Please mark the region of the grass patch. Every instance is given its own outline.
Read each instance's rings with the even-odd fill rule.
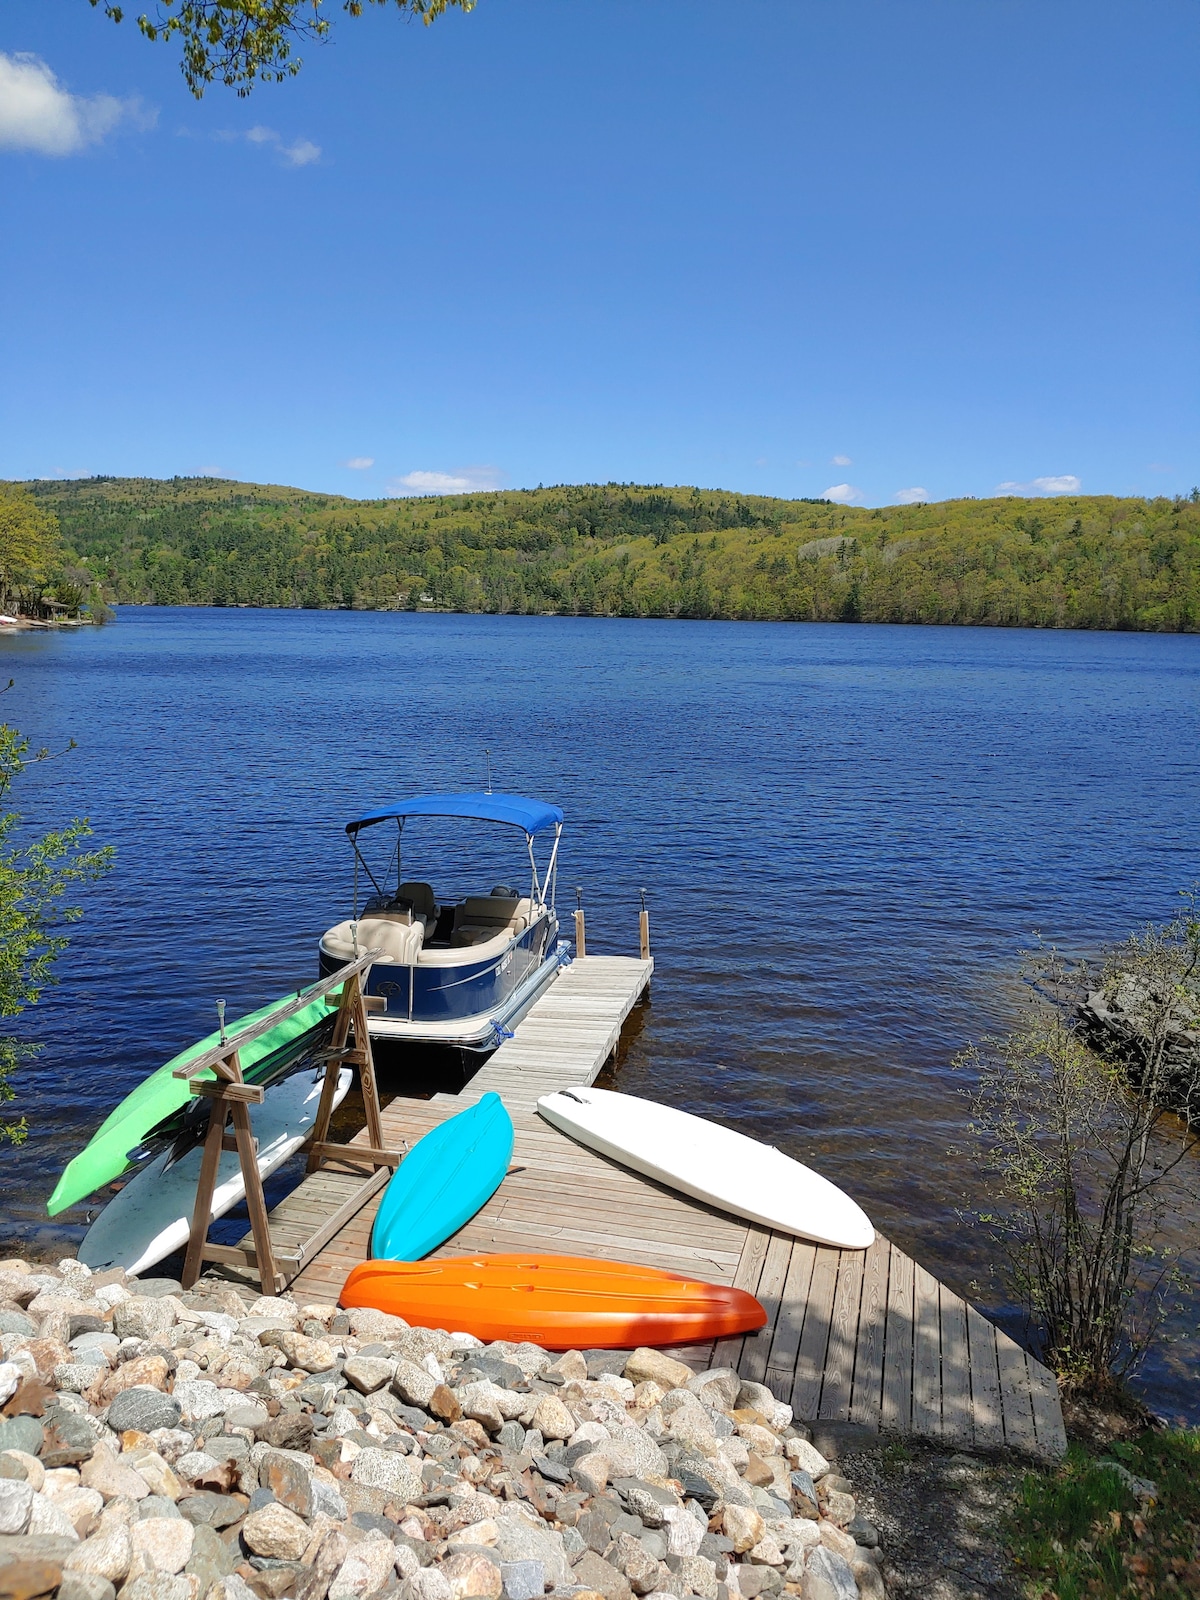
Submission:
[[[1026,1580],[1026,1593],[1038,1600],[1102,1600],[1118,1597],[1200,1596],[1200,1432],[1187,1429],[1145,1433],[1130,1441],[1115,1443],[1099,1458],[1074,1445],[1056,1471],[1028,1473],[1008,1533],[1015,1562]]]

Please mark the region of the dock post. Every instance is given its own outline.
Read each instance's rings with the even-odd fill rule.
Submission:
[[[640,956],[643,961],[648,961],[650,957],[649,922],[646,900],[646,891],[644,887],[640,890],[641,907],[639,916]]]
[[[577,900],[577,907],[574,913],[576,953],[576,958],[582,958],[586,956],[585,921],[582,905],[582,886],[576,888]]]

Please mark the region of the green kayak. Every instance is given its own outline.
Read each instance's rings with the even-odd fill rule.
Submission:
[[[152,1131],[190,1102],[189,1080],[173,1078],[174,1072],[222,1041],[216,1031],[188,1047],[149,1076],[113,1110],[82,1151],[68,1163],[46,1206],[52,1217],[123,1174],[130,1165],[128,1153],[136,1149]],[[239,1053],[244,1078],[254,1081],[256,1067],[263,1067],[269,1060],[332,1018],[330,1008],[320,998],[269,1029]],[[229,1038],[261,1021],[296,997],[290,994],[227,1025]],[[214,1077],[211,1069],[204,1070],[201,1079]]]

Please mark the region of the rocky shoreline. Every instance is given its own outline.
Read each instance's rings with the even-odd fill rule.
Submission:
[[[632,1600],[755,1600],[785,1594],[816,1600],[885,1595],[878,1531],[860,1514],[852,1488],[813,1444],[810,1431],[766,1388],[725,1369],[698,1372],[658,1351],[550,1353],[532,1344],[482,1343],[466,1334],[421,1329],[376,1311],[306,1306],[221,1285],[186,1294],[171,1280],[131,1280],[66,1259],[53,1269],[0,1261],[0,1600],[356,1600],[395,1595],[400,1600]]]

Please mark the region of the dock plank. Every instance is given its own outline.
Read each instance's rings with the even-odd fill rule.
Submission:
[[[836,1421],[849,1421],[861,1300],[865,1275],[866,1251],[841,1251],[837,1283],[817,1415],[824,1419]]]
[[[807,1418],[819,1415],[819,1404],[833,1313],[840,1253],[828,1247],[816,1247],[802,1337],[795,1365],[795,1376],[789,1399],[797,1415]]]
[[[884,1428],[908,1433],[911,1425],[913,1393],[914,1305],[914,1261],[893,1245],[891,1249],[884,1359],[884,1370],[881,1421]]]
[[[863,1285],[860,1303],[855,1368],[849,1420],[869,1427],[880,1427],[882,1412],[882,1394],[891,1249],[890,1243],[878,1234],[866,1253],[863,1268]]]

